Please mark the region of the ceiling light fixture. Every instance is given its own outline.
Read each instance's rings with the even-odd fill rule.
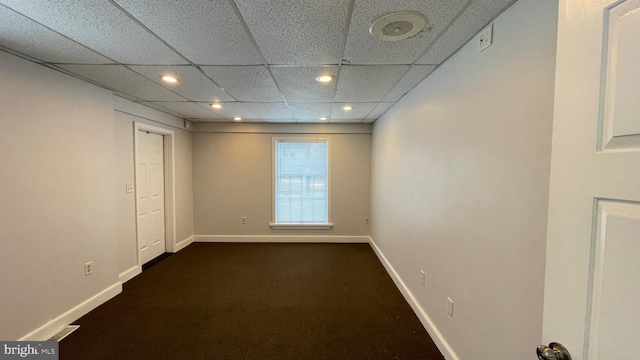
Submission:
[[[174,84],[179,82],[179,80],[177,76],[169,74],[164,74],[166,75],[162,75],[161,79],[165,82]]]
[[[324,121],[327,120],[327,117],[320,117],[320,120]]]
[[[354,107],[347,105],[342,108],[342,109],[346,111],[349,111],[353,109],[353,108]]]
[[[222,108],[222,105],[218,103],[212,103],[210,106],[213,108],[218,109]]]
[[[386,15],[374,21],[370,28],[371,35],[377,39],[383,41],[395,41],[407,39],[417,35],[424,30],[432,27],[427,25],[427,18],[419,12],[415,11],[406,11],[404,12],[398,12]]]
[[[331,82],[335,77],[333,75],[329,74],[323,74],[316,77],[316,81],[323,83]]]
[[[243,119],[240,117],[234,117],[233,120],[236,121],[240,121]]]

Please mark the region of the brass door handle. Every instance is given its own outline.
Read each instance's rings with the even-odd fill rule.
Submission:
[[[571,357],[568,351],[562,344],[553,342],[548,345],[550,346],[541,345],[537,347],[537,353],[538,359],[543,360],[571,360]]]

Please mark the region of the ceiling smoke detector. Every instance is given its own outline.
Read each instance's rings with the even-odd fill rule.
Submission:
[[[370,28],[371,35],[377,39],[383,41],[396,41],[410,38],[416,35],[425,29],[427,25],[427,18],[422,14],[415,11],[408,11],[404,12],[398,12],[386,15],[374,21]]]

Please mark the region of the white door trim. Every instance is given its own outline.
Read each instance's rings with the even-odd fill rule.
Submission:
[[[138,135],[138,131],[146,131],[164,136],[163,145],[164,159],[165,213],[165,251],[171,253],[175,251],[176,237],[175,198],[175,180],[174,131],[140,122],[134,122],[134,164],[137,164]],[[137,246],[136,244],[138,265],[142,266],[139,252],[140,246],[137,229],[139,228],[137,212],[139,208],[139,202],[136,188],[136,234]],[[135,184],[137,184],[138,177],[137,166],[134,168]]]

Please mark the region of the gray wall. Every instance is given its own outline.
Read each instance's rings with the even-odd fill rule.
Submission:
[[[552,0],[519,0],[494,22],[494,44],[479,54],[477,36],[406,96],[375,123],[372,153],[372,238],[404,283],[425,323],[432,322],[431,330],[445,350],[461,359],[529,359],[541,338],[546,232],[553,104],[557,15],[557,2]],[[447,317],[446,297],[454,299],[454,318]],[[420,269],[426,272],[426,287],[421,284]]]
[[[0,51],[0,97],[2,104],[0,128],[0,237],[3,249],[0,253],[0,305],[0,339],[10,340],[20,338],[107,288],[118,286],[118,262],[115,221],[116,217],[113,113],[111,93],[95,86]],[[93,261],[93,275],[84,277],[84,262]]]
[[[279,235],[350,236],[369,236],[369,226],[363,222],[369,214],[370,162],[371,126],[367,125],[239,124],[197,124],[193,139],[194,219],[196,235],[217,235],[217,241],[226,238],[239,240],[243,237],[255,241],[261,241],[260,236]],[[334,228],[330,230],[272,230],[269,225],[272,213],[272,139],[279,136],[318,136],[331,138],[331,213]],[[243,216],[247,216],[248,224],[240,224]]]
[[[108,90],[0,51],[0,97],[2,105],[0,128],[0,240],[4,247],[0,254],[0,339],[43,339],[121,291],[120,274],[137,266],[134,195],[125,193],[125,183],[133,183],[133,120],[173,129],[176,136],[176,195],[177,241],[190,238],[193,233],[191,150],[191,133],[181,130],[182,120],[114,96]],[[84,277],[84,264],[91,260],[94,274]]]

